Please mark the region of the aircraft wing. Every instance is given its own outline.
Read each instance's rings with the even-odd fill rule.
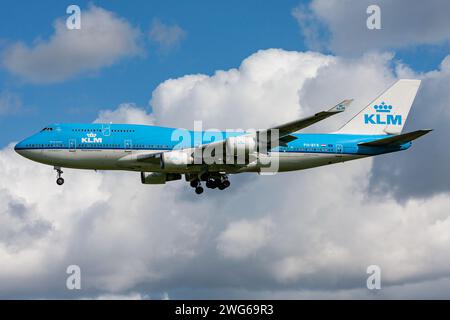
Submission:
[[[329,117],[342,112],[346,110],[344,109],[354,100],[350,99],[341,102],[329,110],[318,112],[312,116],[290,122],[268,129],[260,131],[256,131],[256,139],[259,144],[258,150],[269,150],[272,148],[279,146],[285,146],[290,142],[298,138],[290,134],[314,124]],[[218,148],[222,150],[224,156],[226,153],[226,139],[224,140],[216,141],[199,146],[195,148],[183,149],[186,152],[190,152],[193,156],[196,148],[200,148],[202,152],[198,154],[203,154],[203,151],[207,148]],[[163,152],[157,153],[139,155],[136,160],[139,162],[144,162],[157,163],[160,161],[160,157]],[[243,136],[254,136],[255,133],[244,134]],[[274,134],[275,130],[278,130],[278,136]]]
[[[312,116],[290,122],[268,129],[271,130],[275,129],[279,130],[279,137],[283,137],[312,125],[333,115],[343,112],[348,105],[350,105],[353,99],[348,99],[350,100],[345,100],[341,102],[332,108],[326,111],[322,111],[317,113]]]
[[[137,155],[136,160],[138,162],[144,162],[148,163],[155,164],[155,165],[160,163],[160,160],[161,152],[157,152],[159,153],[155,153],[143,154]]]
[[[353,99],[349,99],[341,102],[329,110],[323,111],[317,113],[312,116],[297,120],[286,123],[269,129],[257,132],[258,137],[261,142],[266,142],[268,147],[284,146],[289,142],[295,140],[296,138],[290,134],[305,128],[314,124],[329,117],[342,112],[345,111],[345,108],[350,105]],[[274,130],[278,130],[278,140],[276,137],[272,137]]]

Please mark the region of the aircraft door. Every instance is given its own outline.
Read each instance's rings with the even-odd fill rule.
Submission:
[[[74,139],[70,139],[69,142],[69,151],[71,152],[75,152],[76,150],[76,140]]]
[[[340,144],[336,144],[336,153],[338,154],[342,154],[343,150],[343,146]]]
[[[125,152],[131,152],[132,146],[132,140],[125,140],[124,142],[125,148]]]
[[[111,128],[110,124],[102,124],[102,132],[103,136],[105,136],[106,137],[111,135]]]

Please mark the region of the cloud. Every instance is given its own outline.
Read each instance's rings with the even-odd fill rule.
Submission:
[[[303,109],[299,103],[299,90],[307,79],[315,77],[320,67],[324,66],[332,62],[335,58],[315,53],[304,53],[290,52],[278,49],[271,49],[257,52],[244,60],[238,69],[216,71],[213,76],[198,74],[168,80],[159,85],[153,93],[150,103],[158,123],[162,125],[181,127],[193,127],[194,120],[202,120],[206,128],[258,128],[286,122],[303,115],[309,111]]]
[[[317,51],[324,51],[326,48],[326,42],[325,37],[327,36],[328,32],[326,25],[317,17],[311,8],[306,5],[299,5],[293,9],[291,13],[298,23],[301,31],[303,35],[305,43],[309,49]]]
[[[403,0],[392,1],[354,0],[341,1],[335,0],[314,0],[307,6],[299,6],[293,9],[293,15],[297,20],[306,43],[313,49],[325,47],[340,55],[357,55],[370,50],[382,51],[388,49],[397,49],[420,45],[441,45],[450,41],[450,22],[447,14],[450,9],[450,3],[439,0],[426,1],[426,3]],[[365,22],[369,16],[366,12],[368,5],[377,4],[381,10],[381,30],[369,30]]]
[[[172,298],[317,297],[334,298],[449,297],[450,231],[449,192],[442,192],[408,197],[399,202],[395,190],[389,188],[381,195],[371,189],[375,179],[382,179],[385,172],[373,177],[378,161],[369,158],[341,164],[275,176],[237,175],[231,177],[232,185],[227,191],[207,190],[200,198],[182,181],[160,186],[140,185],[138,172],[99,172],[64,170],[65,184],[62,188],[55,184],[51,167],[34,163],[15,155],[11,145],[0,152],[0,209],[0,219],[5,236],[0,238],[0,297],[54,297],[75,298],[98,297],[159,297],[168,295]],[[354,113],[401,74],[414,72],[399,64],[394,70],[392,56],[375,54],[353,59],[341,58],[314,53],[287,52],[282,50],[265,50],[248,57],[238,69],[216,72],[213,76],[189,75],[162,83],[152,95],[155,122],[178,126],[203,115],[210,125],[232,127],[265,126],[312,113],[351,95],[355,100]],[[440,69],[423,76],[432,81],[425,91],[426,105],[415,105],[414,109],[424,108],[420,120],[412,114],[408,121],[415,126],[443,115],[430,108],[441,99],[439,95],[446,84],[447,58]],[[383,160],[395,168],[410,160],[409,172],[420,173],[425,164],[415,158],[427,143],[425,136],[409,150]],[[80,265],[82,274],[82,292],[64,290],[66,267],[71,264]],[[366,267],[374,263],[382,268],[382,290],[374,294],[366,289]],[[128,115],[146,111],[135,106],[119,107],[120,119],[131,119]],[[331,131],[341,122],[332,118],[324,123],[324,130]],[[437,171],[444,164],[428,157],[429,168]],[[34,221],[49,226],[33,232]],[[441,126],[441,136],[448,136],[448,128]]]
[[[139,45],[140,31],[132,26],[124,19],[107,10],[91,5],[88,9],[81,12],[81,30],[67,30],[64,18],[57,19],[54,23],[54,32],[48,40],[37,39],[33,45],[28,45],[22,42],[17,42],[8,46],[2,54],[1,59],[2,66],[11,73],[21,78],[25,81],[33,83],[52,83],[64,81],[77,75],[97,71],[105,67],[110,66],[124,58],[138,55],[142,52]]]
[[[269,241],[271,234],[270,230],[272,224],[269,218],[264,218],[254,222],[252,222],[245,220],[232,222],[218,237],[218,250],[226,257],[238,259],[246,257],[260,249]]]
[[[158,19],[154,19],[153,21],[148,35],[150,40],[159,46],[162,51],[166,52],[177,47],[183,39],[185,39],[187,34],[185,30],[184,30],[176,24],[172,25],[166,24],[162,22]]]
[[[447,89],[450,85],[450,71],[448,67],[449,55],[442,62],[440,69],[423,74],[418,74],[400,67],[399,73],[423,79],[420,90],[410,114],[404,130],[409,131],[425,128],[435,129],[427,138],[422,141],[413,142],[413,148],[408,153],[401,153],[397,156],[387,155],[375,159],[374,166],[371,176],[371,191],[383,194],[387,192],[393,192],[399,200],[403,200],[411,198],[426,198],[433,195],[450,192],[450,186],[448,182],[450,175],[450,151],[447,147],[447,138],[450,132],[448,125],[450,121],[450,108],[448,102],[450,98],[450,94]]]
[[[121,103],[116,109],[112,110],[100,110],[98,118],[93,122],[100,123],[120,123],[141,124],[145,124],[150,125],[154,124],[154,118],[152,114],[147,113],[147,111],[141,108],[136,107],[133,103]]]
[[[0,241],[7,247],[13,250],[17,250],[22,249],[30,244],[37,239],[44,237],[47,233],[51,231],[52,226],[50,222],[33,215],[31,210],[21,200],[14,197],[5,190],[0,195],[0,203],[7,203],[7,206],[1,209],[0,218]]]
[[[13,114],[17,112],[22,109],[23,105],[22,100],[20,96],[14,93],[7,90],[5,90],[0,92],[0,116],[11,114]]]
[[[125,294],[116,294],[118,295],[112,294],[100,295],[95,299],[99,300],[143,300],[148,298],[139,293],[131,292],[133,293]]]

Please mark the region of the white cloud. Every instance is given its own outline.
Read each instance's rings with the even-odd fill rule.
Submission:
[[[326,47],[326,42],[327,32],[326,28],[320,20],[308,6],[304,5],[299,5],[292,10],[292,16],[296,19],[298,23],[304,39],[306,45],[309,49],[317,51],[323,51]]]
[[[123,58],[138,55],[141,51],[138,42],[140,35],[140,31],[132,26],[124,19],[107,10],[91,5],[88,9],[81,12],[81,30],[67,30],[64,18],[57,19],[54,24],[54,34],[47,40],[36,40],[33,45],[28,45],[22,42],[17,42],[8,46],[2,54],[2,66],[11,73],[18,76],[26,81],[34,83],[51,83],[63,81],[80,74],[97,71],[104,67],[110,66]]]
[[[430,194],[420,199],[410,197],[399,203],[389,188],[382,197],[370,190],[375,160],[367,159],[326,167],[272,176],[231,176],[232,186],[225,191],[208,190],[199,199],[183,181],[160,186],[141,185],[137,172],[97,172],[65,170],[66,184],[61,188],[55,184],[51,168],[30,162],[16,155],[10,146],[0,152],[0,209],[1,232],[0,243],[0,297],[77,297],[76,293],[64,290],[66,265],[78,264],[82,271],[82,297],[128,296],[130,292],[141,296],[160,297],[167,293],[173,298],[208,297],[365,297],[373,297],[365,287],[367,265],[378,264],[382,270],[382,289],[375,297],[447,297],[450,292],[449,278],[450,197],[448,193]],[[245,127],[278,123],[319,110],[351,94],[356,99],[354,113],[396,77],[390,56],[374,54],[357,59],[345,59],[313,53],[286,52],[281,50],[259,51],[245,60],[239,69],[217,72],[214,76],[194,75],[166,81],[155,90],[152,100],[158,124],[187,126],[192,119],[205,117],[212,126]],[[432,106],[447,83],[445,61],[442,69],[423,76],[434,85],[424,86],[427,106]],[[415,174],[423,169],[424,163],[414,161],[414,150],[427,143],[425,137],[403,154],[410,156],[399,161],[400,154],[382,158],[390,165],[411,163],[409,170]],[[118,107],[121,121],[137,111],[135,107]],[[337,120],[327,120],[327,130],[333,130]],[[429,109],[421,115],[425,119],[436,112]],[[34,231],[36,221],[48,226]],[[442,126],[442,137],[448,136],[446,127]],[[408,121],[415,122],[418,118],[411,114]],[[413,108],[425,108],[421,103]]]
[[[333,62],[334,58],[315,53],[304,53],[290,52],[277,49],[270,49],[255,53],[243,61],[239,69],[232,69],[225,71],[217,71],[213,76],[201,75],[188,75],[180,78],[168,80],[159,85],[152,95],[151,104],[158,123],[162,125],[181,127],[193,127],[194,120],[202,120],[207,128],[255,128],[259,126],[265,127],[285,122],[303,115],[305,111],[299,104],[299,90],[307,79],[314,78],[319,68]]]
[[[218,237],[218,242],[217,249],[226,257],[238,259],[247,257],[263,247],[270,240],[272,223],[269,218],[265,218],[252,222],[246,220],[236,221],[232,222]]]
[[[112,110],[100,110],[98,118],[93,122],[100,123],[120,123],[141,124],[145,124],[150,125],[154,124],[154,118],[152,114],[147,113],[147,111],[141,108],[136,107],[133,103],[124,103],[119,105],[116,109]]]
[[[152,23],[149,33],[149,39],[155,43],[159,46],[161,50],[166,51],[166,52],[174,48],[179,45],[182,40],[186,38],[186,32],[182,28],[175,24],[173,25],[166,24],[155,18]]]
[[[387,1],[363,0],[314,0],[307,6],[300,6],[293,9],[293,15],[297,20],[306,42],[312,49],[327,47],[337,54],[356,55],[371,50],[379,50],[403,48],[411,46],[441,44],[450,42],[450,21],[447,16],[450,9],[450,2],[439,0],[432,0],[425,3],[405,0]],[[369,30],[366,25],[366,21],[369,16],[366,12],[367,6],[377,4],[381,9],[381,30]]]

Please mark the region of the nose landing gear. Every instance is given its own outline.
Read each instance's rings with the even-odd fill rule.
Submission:
[[[62,185],[64,184],[64,179],[62,178],[62,174],[63,172],[60,167],[54,167],[54,171],[55,169],[57,173],[57,178],[56,183],[61,186]]]

